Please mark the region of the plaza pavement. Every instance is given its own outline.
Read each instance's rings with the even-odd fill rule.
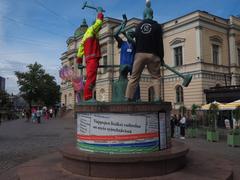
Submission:
[[[62,147],[64,144],[68,144],[74,142],[74,123],[73,118],[66,119],[66,118],[54,118],[44,122],[43,119],[41,124],[37,124],[29,122],[24,122],[26,121],[22,119],[11,121],[6,121],[0,126],[0,180],[5,180],[6,176],[1,177],[1,175],[5,174],[9,174],[9,176],[13,176],[14,172],[11,172],[14,167],[37,157],[58,151],[58,148]]]
[[[17,179],[16,174],[16,166],[35,158],[58,151],[58,148],[62,147],[62,145],[74,142],[75,124],[71,116],[67,118],[59,118],[45,121],[41,124],[37,124],[27,123],[23,120],[19,120],[4,122],[0,128],[0,180],[13,180]],[[214,157],[222,159],[223,158],[228,160],[232,162],[234,173],[234,179],[240,179],[240,148],[228,147],[226,143],[226,139],[222,138],[220,142],[214,143],[207,142],[203,136],[193,139],[186,138],[185,140],[181,140],[176,137],[177,141],[183,141],[190,146],[190,154],[192,150],[192,152],[196,154],[197,152],[206,153]]]

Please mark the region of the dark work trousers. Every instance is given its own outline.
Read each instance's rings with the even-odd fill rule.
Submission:
[[[180,135],[183,137],[185,137],[185,126],[184,125],[180,125]]]

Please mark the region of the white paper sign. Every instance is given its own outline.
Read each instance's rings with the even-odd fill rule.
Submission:
[[[144,114],[143,113],[133,114],[101,113],[80,113],[82,114],[78,114],[77,119],[78,126],[77,127],[77,131],[79,135],[117,135],[138,134],[152,132],[158,132],[158,113]]]

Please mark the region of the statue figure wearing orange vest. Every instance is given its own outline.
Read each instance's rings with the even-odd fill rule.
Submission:
[[[103,14],[103,10],[101,7],[97,8],[98,12],[96,20],[94,24],[88,28],[83,37],[80,44],[77,55],[77,64],[82,64],[83,57],[85,57],[86,65],[86,81],[84,89],[84,100],[87,101],[92,99],[92,91],[94,87],[96,82],[97,70],[99,65],[99,61],[101,57],[101,53],[99,41],[99,32],[103,24],[103,20],[104,16]]]

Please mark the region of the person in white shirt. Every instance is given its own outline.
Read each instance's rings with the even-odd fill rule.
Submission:
[[[180,120],[180,133],[181,137],[179,138],[184,139],[185,139],[185,133],[186,123],[186,119],[184,115],[183,115],[181,119]]]

